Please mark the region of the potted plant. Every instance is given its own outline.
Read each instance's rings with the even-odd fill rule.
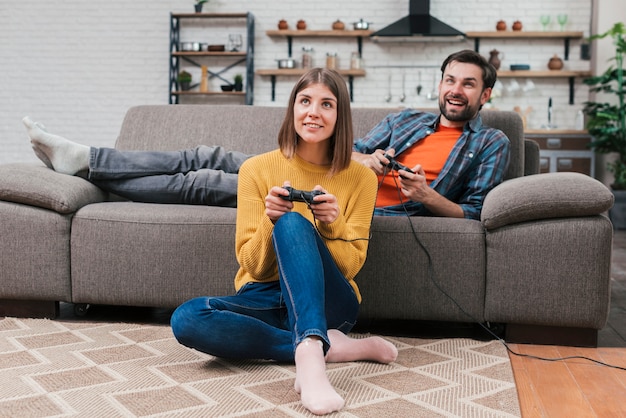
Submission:
[[[190,88],[191,83],[192,79],[192,75],[188,72],[184,70],[180,72],[179,73],[177,79],[178,82],[180,86],[181,90],[189,90]]]
[[[195,12],[198,13],[202,12],[204,2],[205,3],[209,1],[207,0],[196,0],[195,8]]]
[[[626,53],[626,28],[622,22],[618,22],[609,30],[601,34],[593,35],[590,40],[612,37],[616,55],[609,60],[613,61],[602,74],[585,79],[584,83],[590,86],[590,92],[601,93],[607,97],[607,102],[587,101],[583,110],[587,117],[586,127],[592,138],[590,147],[600,154],[615,154],[615,159],[608,163],[607,169],[615,176],[611,186],[616,198],[616,203],[614,207],[615,214],[622,213],[614,219],[614,226],[621,229],[626,228],[626,224],[621,227],[615,224],[621,217],[626,222],[626,209],[620,209],[617,204],[622,200],[626,203],[626,93],[624,63],[624,57]]]
[[[234,81],[234,87],[235,91],[242,91],[243,89],[243,76],[240,74],[236,74],[233,79]]]

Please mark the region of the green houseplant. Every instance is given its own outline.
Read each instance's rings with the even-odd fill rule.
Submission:
[[[612,37],[616,55],[610,59],[611,63],[602,74],[585,79],[584,83],[590,86],[590,92],[600,93],[612,98],[609,102],[603,102],[589,101],[585,102],[584,112],[587,116],[586,128],[592,137],[590,147],[599,153],[604,154],[614,153],[616,156],[615,160],[609,163],[607,168],[614,176],[614,180],[611,186],[614,190],[626,190],[626,111],[625,102],[626,96],[624,64],[624,56],[626,52],[626,28],[622,22],[618,22],[609,30],[601,34],[593,35],[590,40]]]
[[[198,13],[202,12],[204,2],[205,3],[209,1],[207,0],[197,0],[194,6],[195,8],[195,12]]]
[[[192,79],[192,75],[188,72],[184,70],[180,72],[179,73],[177,79],[181,89],[184,90],[189,90],[191,83]]]
[[[236,74],[233,79],[234,81],[234,87],[235,91],[242,91],[243,89],[243,76],[240,74]]]

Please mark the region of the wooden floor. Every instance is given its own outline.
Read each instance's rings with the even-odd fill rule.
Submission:
[[[578,358],[561,361],[544,361],[510,354],[523,417],[577,418],[582,417],[626,417],[626,370],[615,369]],[[598,348],[584,348],[514,344],[510,344],[510,349],[515,352],[547,358],[558,358],[574,356],[582,356],[606,363],[626,368],[626,231],[616,231],[613,244],[611,306],[608,324],[598,335]]]

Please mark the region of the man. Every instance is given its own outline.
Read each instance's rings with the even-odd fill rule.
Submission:
[[[439,87],[439,115],[409,109],[389,115],[354,145],[353,158],[374,170],[381,181],[375,213],[379,215],[413,215],[440,216],[479,219],[484,198],[489,191],[502,181],[509,160],[509,141],[501,131],[483,126],[479,111],[488,100],[496,80],[496,71],[479,53],[469,50],[463,50],[448,56],[441,66],[442,78]],[[87,171],[87,178],[99,187],[132,200],[146,202],[199,204],[235,206],[237,175],[240,166],[249,156],[236,152],[228,152],[219,147],[202,146],[195,149],[171,152],[121,151],[109,148],[89,147],[46,132],[42,125],[24,118],[35,153],[47,166],[63,173],[72,175]],[[387,169],[391,156],[414,172]]]
[[[409,109],[388,116],[354,145],[353,158],[374,170],[379,176],[381,183],[377,198],[375,215],[427,215],[479,219],[485,195],[494,187],[501,182],[509,160],[509,140],[501,131],[484,126],[478,112],[488,100],[496,80],[496,71],[484,58],[474,51],[464,50],[451,55],[441,64],[442,78],[439,85],[439,107],[441,116]],[[403,170],[390,172],[387,166],[391,160],[384,155],[395,156],[396,161],[411,169],[414,173]]]

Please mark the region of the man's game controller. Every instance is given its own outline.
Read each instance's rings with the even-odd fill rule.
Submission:
[[[393,170],[397,171],[402,170],[406,171],[410,173],[415,173],[411,169],[398,162],[391,156],[385,153],[384,157],[389,160],[389,162],[386,166],[392,170]]]
[[[283,188],[289,191],[289,195],[286,196],[282,195],[280,197],[285,200],[291,201],[302,202],[309,204],[318,204],[323,202],[313,200],[313,197],[325,194],[324,192],[318,190],[306,191],[295,189],[288,186]]]

